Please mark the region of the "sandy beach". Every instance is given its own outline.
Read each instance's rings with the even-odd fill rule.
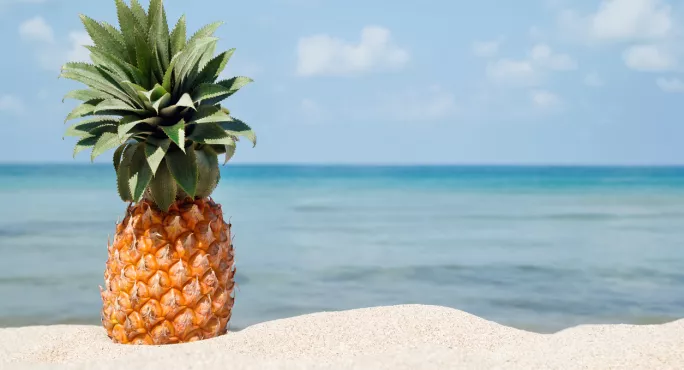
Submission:
[[[219,338],[181,345],[153,347],[113,345],[99,326],[55,326],[0,329],[0,368],[91,369],[122,369],[126,368],[155,369],[181,368],[186,369],[244,369],[287,368],[325,369],[334,368],[405,369],[471,368],[476,369],[684,369],[684,320],[658,325],[641,326],[625,325],[591,325],[574,327],[552,334],[537,334],[500,325],[458,310],[437,306],[403,305],[314,314],[263,323]]]

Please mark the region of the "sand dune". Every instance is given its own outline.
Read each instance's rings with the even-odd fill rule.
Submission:
[[[456,368],[491,369],[684,369],[684,320],[661,325],[642,326],[620,325],[596,325],[575,327],[550,335],[531,333],[503,326],[454,309],[432,306],[407,305],[373,308],[331,313],[319,313],[264,323],[215,339],[181,345],[157,347],[124,346],[112,344],[100,326],[59,326],[0,329],[0,369],[211,369],[334,368],[349,369],[361,368],[378,369],[433,369]]]

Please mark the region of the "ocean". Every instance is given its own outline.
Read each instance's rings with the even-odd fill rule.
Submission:
[[[420,303],[453,307],[505,325],[541,332],[554,332],[573,325],[599,323],[661,323],[684,317],[684,168],[650,167],[499,167],[465,166],[406,167],[357,166],[266,166],[230,165],[222,168],[222,181],[213,196],[233,223],[239,284],[230,330],[238,330],[259,322],[315,312],[342,310],[372,306]],[[102,285],[107,243],[126,207],[116,194],[114,172],[110,165],[0,165],[0,327],[52,324],[99,324],[100,299],[97,285]]]

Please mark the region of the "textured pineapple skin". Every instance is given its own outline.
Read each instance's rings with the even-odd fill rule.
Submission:
[[[235,270],[233,245],[231,241],[230,224],[224,222],[221,206],[208,199],[189,199],[177,201],[167,212],[161,212],[151,201],[144,200],[129,207],[123,221],[117,225],[114,241],[108,245],[109,254],[104,275],[106,287],[100,288],[103,304],[101,319],[108,335],[115,343],[157,345],[190,342],[215,337],[226,333],[234,301],[233,295]]]

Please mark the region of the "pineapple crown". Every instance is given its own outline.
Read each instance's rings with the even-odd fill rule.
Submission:
[[[235,49],[213,56],[218,39],[212,35],[222,22],[210,23],[187,39],[185,16],[181,17],[170,33],[162,0],[151,0],[147,12],[137,0],[131,0],[130,8],[123,0],[115,0],[120,28],[81,15],[81,19],[94,44],[88,47],[92,63],[69,62],[64,65],[60,76],[83,83],[88,89],[71,91],[64,97],[83,101],[64,120],[82,119],[67,129],[65,136],[80,137],[73,154],[92,147],[91,160],[111,149],[115,149],[113,161],[117,177],[117,186],[121,200],[135,202],[147,197],[165,212],[176,199],[187,197],[208,197],[219,182],[218,155],[225,154],[225,165],[232,157],[239,137],[246,137],[256,146],[256,136],[248,125],[233,116],[219,103],[253,80],[246,77],[238,77],[217,81]]]

